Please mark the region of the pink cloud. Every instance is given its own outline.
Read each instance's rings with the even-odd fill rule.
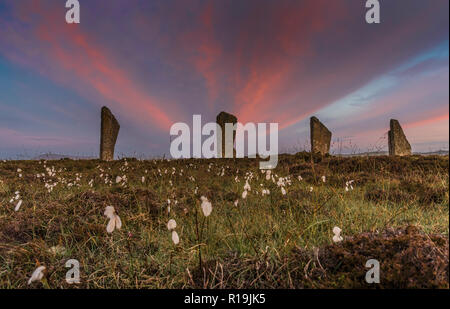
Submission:
[[[155,124],[159,129],[167,130],[173,123],[172,117],[177,111],[163,111],[164,103],[143,91],[137,82],[114,61],[108,57],[107,51],[98,46],[76,25],[70,25],[58,22],[62,13],[61,10],[38,6],[37,2],[32,2],[30,7],[29,2],[18,5],[18,16],[23,21],[29,21],[27,17],[20,15],[25,11],[34,10],[39,18],[27,26],[28,30],[27,36],[37,38],[31,42],[23,38],[24,34],[16,31],[11,27],[4,32],[12,46],[9,50],[4,50],[5,55],[10,59],[22,65],[33,67],[43,74],[57,81],[74,88],[86,97],[86,88],[99,95],[104,100],[120,111],[147,126],[150,122]]]

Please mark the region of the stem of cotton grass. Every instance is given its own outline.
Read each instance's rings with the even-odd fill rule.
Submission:
[[[199,263],[199,268],[201,271],[202,267],[202,261],[201,248],[200,243],[201,237],[199,229],[198,215],[198,211],[199,210],[195,209],[195,222],[196,226],[197,244],[198,249]]]

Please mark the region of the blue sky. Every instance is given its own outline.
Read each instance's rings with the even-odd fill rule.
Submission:
[[[191,123],[193,114],[201,114],[204,121],[212,121],[221,110],[236,114],[241,122],[278,122],[280,126],[280,148],[286,150],[308,149],[309,117],[316,115],[333,131],[333,152],[361,151],[387,149],[386,133],[391,118],[399,119],[415,151],[448,149],[449,87],[449,47],[448,0],[381,1],[381,25],[366,24],[364,1],[285,0],[277,1],[259,0],[227,1],[177,0],[155,1],[81,1],[81,25],[66,25],[64,5],[51,0],[4,0],[0,5],[0,158],[31,156],[47,152],[96,156],[99,150],[100,108],[106,104],[121,122],[116,154],[154,156],[169,153],[169,127],[177,121]]]

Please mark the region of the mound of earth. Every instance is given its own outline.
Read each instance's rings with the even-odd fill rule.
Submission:
[[[327,246],[315,252],[315,254],[298,252],[303,258],[309,255],[309,265],[305,269],[305,276],[316,285],[329,288],[333,287],[348,288],[449,288],[449,243],[448,238],[441,235],[426,235],[414,226],[399,229],[388,229],[379,233],[364,233],[346,239],[341,243]],[[364,266],[369,259],[376,259],[380,264],[380,284],[368,284],[365,279],[366,273],[369,269]]]

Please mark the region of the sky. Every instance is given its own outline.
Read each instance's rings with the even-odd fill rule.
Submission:
[[[252,122],[279,123],[279,147],[281,151],[309,150],[309,118],[316,115],[333,133],[332,152],[339,153],[386,150],[390,118],[399,119],[414,151],[423,152],[449,148],[449,0],[381,0],[381,24],[366,24],[365,0],[242,0],[238,1],[220,0],[209,1],[197,0],[80,0],[81,24],[66,24],[65,0],[0,0],[0,158],[23,158],[45,153],[97,156],[99,151],[101,106],[108,106],[121,124],[115,155],[145,157],[169,155],[171,125],[177,122],[192,123],[193,114],[201,114],[203,123],[215,121],[217,113],[224,111],[235,114],[241,123]]]

